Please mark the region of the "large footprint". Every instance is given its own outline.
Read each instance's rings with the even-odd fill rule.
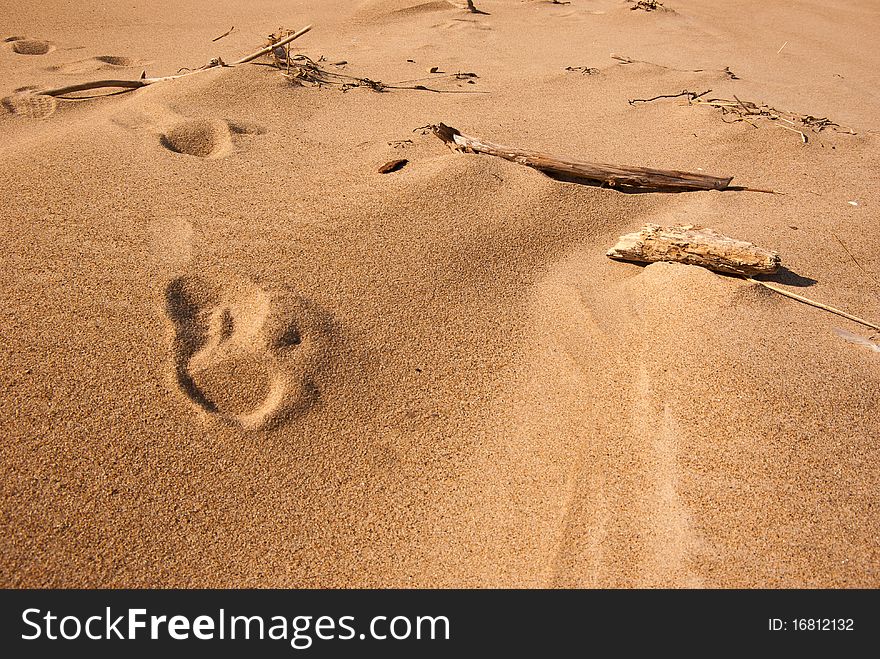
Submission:
[[[221,288],[198,276],[182,276],[173,280],[166,288],[166,310],[174,326],[173,367],[175,384],[198,409],[210,418],[247,429],[267,428],[307,412],[319,398],[318,379],[328,360],[332,335],[332,322],[328,313],[304,298],[287,292],[267,292],[253,284],[239,283],[232,287]]]
[[[7,43],[10,43],[12,49],[16,54],[25,55],[44,55],[56,49],[55,45],[51,42],[45,40],[14,36],[3,40]]]
[[[218,158],[230,153],[233,148],[233,137],[240,135],[257,135],[265,133],[264,127],[254,123],[230,120],[201,118],[202,119],[186,119],[175,124],[160,136],[160,141],[163,146],[172,152],[204,158]]]
[[[207,159],[221,158],[237,150],[237,144],[253,136],[265,134],[267,130],[264,126],[255,122],[224,118],[186,117],[164,105],[151,104],[134,111],[128,106],[113,117],[114,123],[127,129],[147,134],[171,153]]]

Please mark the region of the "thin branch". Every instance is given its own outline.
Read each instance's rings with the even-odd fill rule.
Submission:
[[[762,281],[749,277],[743,278],[752,283],[758,284],[772,291],[795,300],[840,316],[878,331],[880,331],[880,325],[878,325],[838,309],[772,285]]]
[[[831,234],[840,245],[849,257],[862,272],[871,279],[876,286],[880,289],[880,282],[866,269],[862,265],[855,257],[848,248],[844,242],[840,239],[836,233],[831,232]],[[875,296],[878,296],[875,291]]]

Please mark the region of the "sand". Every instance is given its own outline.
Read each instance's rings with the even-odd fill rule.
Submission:
[[[329,70],[388,83],[408,81],[459,94],[296,85],[267,65],[219,69],[97,100],[6,104],[0,117],[2,417],[0,585],[8,587],[430,587],[880,587],[880,357],[835,333],[837,327],[870,339],[872,331],[738,279],[679,264],[637,265],[610,261],[604,253],[619,237],[649,222],[699,224],[779,252],[787,269],[776,283],[868,319],[880,320],[880,273],[877,12],[862,2],[838,0],[772,6],[756,1],[668,0],[669,12],[635,10],[620,0],[549,2],[480,0],[485,16],[466,13],[463,2],[262,0],[233,6],[198,0],[116,4],[79,0],[54,6],[4,1],[0,54],[0,96],[98,79],[170,75],[220,57],[230,62],[261,47],[275,29],[316,26],[293,45]],[[497,157],[455,154],[421,126],[442,122],[494,142],[594,161],[698,171],[785,193],[718,192],[631,194],[559,181]],[[685,89],[832,120],[841,126],[801,136],[766,119],[749,124],[683,98],[627,103]],[[402,157],[410,161],[398,171],[380,175],[379,166]]]

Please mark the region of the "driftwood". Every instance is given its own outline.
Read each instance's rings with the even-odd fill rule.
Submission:
[[[662,227],[655,224],[647,224],[640,231],[622,236],[616,245],[606,253],[612,259],[642,262],[674,261],[703,267],[722,272],[743,275],[770,274],[776,272],[780,265],[780,257],[778,253],[760,248],[751,243],[727,237],[711,229],[699,229],[689,226]]]
[[[492,155],[540,170],[554,177],[569,181],[606,185],[624,190],[641,191],[743,190],[766,192],[771,191],[729,186],[733,177],[720,177],[697,173],[613,165],[563,159],[543,153],[504,146],[485,141],[463,134],[456,129],[441,123],[430,127],[438,138],[459,151]]]
[[[688,226],[661,227],[655,224],[648,224],[638,232],[625,235],[606,253],[610,258],[629,261],[646,262],[668,261],[700,266],[712,270],[738,275],[747,281],[794,300],[837,315],[880,332],[880,325],[760,280],[754,279],[751,275],[772,274],[780,267],[780,258],[778,253],[760,248],[750,243],[730,238],[710,229],[698,229]]]

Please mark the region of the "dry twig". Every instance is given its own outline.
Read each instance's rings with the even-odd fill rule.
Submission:
[[[645,103],[666,98],[676,98],[686,96],[689,101],[693,101],[711,92],[711,89],[699,93],[686,90],[676,94],[659,95],[648,99],[631,99],[627,101],[631,105],[640,102]]]
[[[234,26],[232,26],[228,31],[221,35],[217,37],[212,39],[212,43],[218,41],[227,36],[234,30]]]
[[[871,322],[838,309],[824,304],[759,280],[749,277],[743,278],[752,283],[758,284],[772,291],[795,300],[840,316],[878,331],[880,331],[880,326]]]

